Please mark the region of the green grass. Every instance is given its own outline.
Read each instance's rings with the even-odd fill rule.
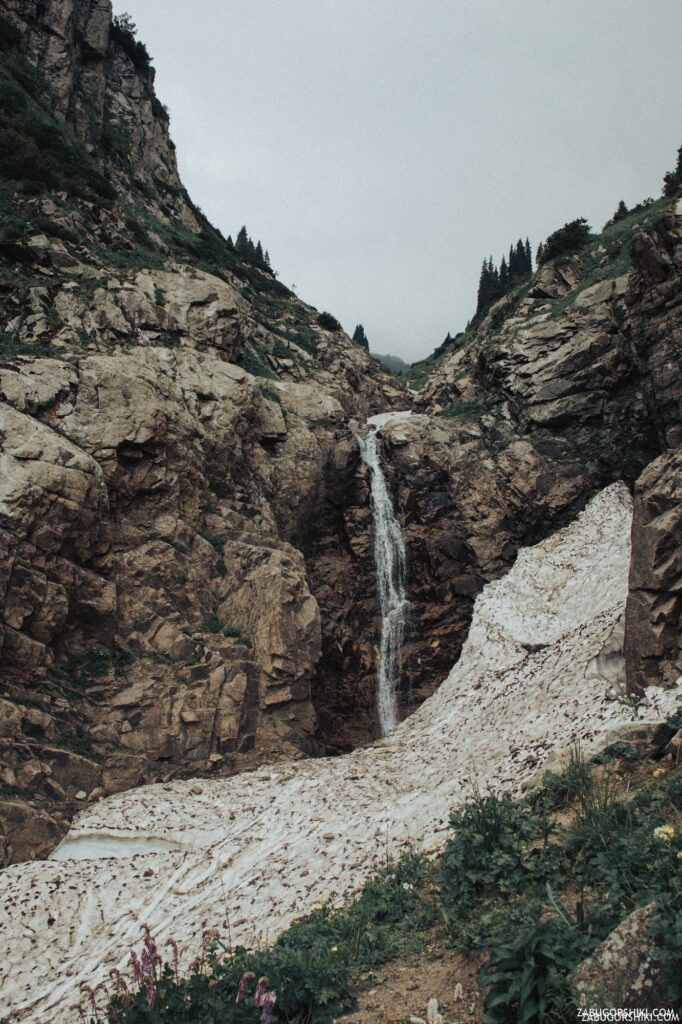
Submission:
[[[581,250],[576,267],[579,277],[579,284],[575,289],[552,304],[550,314],[554,319],[572,305],[581,292],[603,280],[614,279],[628,273],[632,267],[631,248],[635,236],[659,219],[672,202],[670,198],[664,197],[652,203],[636,208],[620,221],[605,227],[601,233],[591,236],[588,244]]]
[[[460,419],[466,421],[478,420],[484,414],[485,410],[482,404],[476,400],[455,399],[445,406],[439,415],[446,418]]]
[[[0,332],[0,359],[12,358],[16,356],[28,356],[45,358],[54,355],[48,344],[23,342],[18,336]]]

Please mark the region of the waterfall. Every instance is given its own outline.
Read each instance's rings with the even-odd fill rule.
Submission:
[[[378,432],[384,418],[376,417],[369,421],[370,430],[366,437],[359,439],[361,456],[370,473],[371,507],[374,523],[374,557],[377,575],[377,586],[381,612],[381,632],[377,686],[377,704],[379,723],[382,735],[390,733],[398,724],[397,692],[400,679],[399,653],[404,630],[406,600],[405,589],[406,550],[401,528],[395,517],[391,499],[381,465]]]

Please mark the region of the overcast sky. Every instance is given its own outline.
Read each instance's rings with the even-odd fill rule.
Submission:
[[[566,221],[582,215],[600,227],[622,198],[630,205],[660,193],[662,174],[673,167],[682,137],[682,0],[235,0],[114,0],[115,12],[129,11],[155,62],[157,94],[168,105],[181,174],[193,198],[224,233],[235,235],[242,224],[269,250],[274,270],[306,301],[337,316],[349,333],[361,321],[374,351],[395,353],[410,361],[426,356],[450,332],[460,331],[473,313],[481,260],[489,254],[498,259],[520,235],[534,245]]]

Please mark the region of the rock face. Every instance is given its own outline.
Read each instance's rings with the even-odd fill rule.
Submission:
[[[133,45],[126,48],[112,28],[112,0],[2,0],[1,8],[21,30],[20,52],[25,59],[42,73],[49,84],[52,109],[85,144],[90,151],[101,155],[110,179],[130,195],[131,190],[137,201],[168,221],[177,219],[192,230],[198,230],[198,220],[179,178],[174,147],[168,135],[168,114],[153,92],[154,70]]]
[[[653,682],[671,686],[682,674],[682,448],[655,459],[639,478],[635,490],[630,587],[626,618],[626,652],[630,685],[639,694]]]
[[[585,994],[588,1006],[614,1006],[626,1009],[654,1010],[666,1007],[661,965],[655,957],[656,943],[649,930],[650,920],[656,904],[650,904],[635,911],[612,932],[576,970],[575,979],[578,991]]]
[[[616,252],[599,245],[582,255],[549,263],[510,296],[496,304],[477,329],[455,342],[433,369],[418,402],[431,414],[453,423],[452,436],[467,444],[467,460],[484,482],[492,474],[502,483],[495,497],[475,478],[468,501],[478,507],[477,517],[463,524],[463,538],[491,525],[482,566],[472,563],[485,579],[502,570],[512,557],[518,531],[545,531],[575,512],[595,489],[619,478],[637,490],[633,543],[632,593],[627,618],[629,687],[636,691],[654,681],[673,682],[679,674],[680,611],[679,606],[679,458],[682,418],[682,200],[655,204],[632,228],[628,270],[622,245]],[[460,502],[462,467],[457,465],[452,476],[459,484],[455,500]],[[507,552],[498,540],[508,539]]]
[[[1,639],[10,716],[0,733],[0,752],[12,793],[36,788],[59,830],[77,806],[76,792],[84,790],[89,799],[167,774],[237,769],[258,759],[295,755],[315,749],[316,718],[310,692],[321,647],[321,619],[301,551],[290,542],[304,535],[324,487],[323,467],[334,444],[334,431],[318,425],[322,409],[342,433],[346,417],[339,402],[309,384],[265,382],[212,353],[147,347],[125,355],[93,355],[73,364],[48,359],[18,360],[0,370],[2,453],[1,523],[3,612]],[[54,769],[27,777],[27,764],[48,761],[44,746],[56,739],[72,759],[73,784],[67,785]],[[15,827],[4,829],[4,858],[16,859],[26,848]],[[23,705],[32,691],[44,712]]]
[[[227,893],[232,943],[273,936],[321,898],[353,892],[382,862],[387,850],[398,851],[407,841],[428,842],[445,827],[450,809],[465,800],[474,784],[497,791],[517,791],[554,749],[579,740],[590,753],[600,749],[613,727],[627,721],[627,710],[609,694],[610,683],[593,668],[606,651],[615,656],[613,640],[626,603],[631,501],[624,485],[614,485],[594,499],[574,524],[531,549],[523,549],[508,576],[486,587],[476,602],[472,626],[461,657],[438,692],[384,741],[342,757],[271,766],[229,779],[205,780],[198,791],[193,782],[173,782],[113,796],[82,813],[53,860],[10,867],[0,874],[0,962],[15,965],[4,985],[5,1004],[16,1021],[70,1021],[82,981],[93,985],[115,965],[124,966],[130,948],[137,944],[141,920],[149,924],[161,949],[172,935],[180,942],[182,963],[194,955],[204,927],[222,927]],[[648,696],[652,717],[664,718],[680,695],[651,689]],[[53,922],[48,930],[43,919],[48,902]]]

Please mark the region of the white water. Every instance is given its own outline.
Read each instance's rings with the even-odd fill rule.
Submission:
[[[400,678],[400,648],[403,637],[406,605],[405,584],[406,552],[402,530],[395,517],[391,499],[381,465],[378,432],[383,423],[372,422],[376,417],[368,422],[370,430],[366,437],[359,440],[362,459],[370,471],[371,507],[374,523],[374,557],[377,575],[377,586],[382,618],[377,683],[377,706],[379,723],[382,735],[387,736],[399,723],[397,693]]]

